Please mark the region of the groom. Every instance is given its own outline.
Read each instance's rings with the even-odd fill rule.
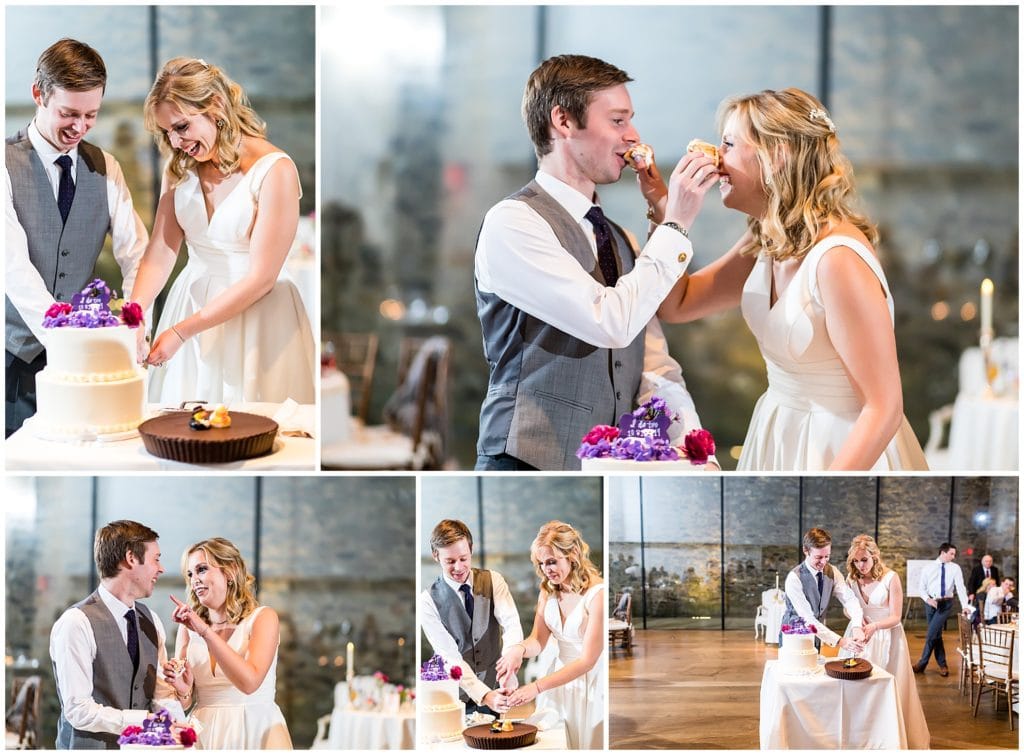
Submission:
[[[490,382],[481,409],[476,470],[579,470],[581,462],[574,454],[583,436],[596,424],[612,424],[656,392],[682,420],[672,437],[701,425],[678,364],[670,357],[655,310],[689,265],[694,251],[687,234],[708,189],[684,190],[679,169],[671,177],[664,223],[656,227],[641,252],[628,232],[605,218],[596,193],[597,186],[617,182],[626,164],[623,154],[639,142],[625,72],[601,60],[580,55],[562,55],[546,60],[529,76],[521,108],[538,158],[538,173],[528,185],[491,208],[481,226],[475,254],[475,292]]]
[[[95,534],[94,557],[101,581],[96,591],[64,612],[52,628],[49,648],[61,710],[58,722],[56,749],[118,749],[117,738],[125,726],[142,724],[154,700],[173,700],[175,691],[162,679],[161,669],[167,661],[165,632],[158,617],[137,600],[151,595],[158,577],[163,573],[157,532],[135,521],[122,520],[109,523]]]
[[[508,710],[507,691],[497,687],[496,664],[505,648],[523,641],[523,634],[518,613],[506,582],[498,572],[471,567],[473,539],[470,529],[460,520],[442,520],[433,529],[430,542],[432,556],[441,566],[441,574],[431,586],[421,594],[419,612],[421,627],[434,652],[442,656],[448,666],[460,666],[463,672],[460,681],[461,692],[473,702],[467,703],[467,712],[501,713]]]
[[[7,195],[6,200],[6,375],[5,438],[17,430],[36,410],[35,376],[45,365],[45,333],[41,325],[46,310],[56,302],[69,302],[94,276],[94,266],[109,232],[112,239],[114,256],[123,274],[123,290],[130,290],[149,236],[135,211],[120,166],[111,155],[83,140],[98,116],[106,84],[106,68],[100,55],[88,45],[71,39],[61,39],[41,54],[31,89],[37,112],[28,126],[6,140]]]
[[[832,541],[830,534],[822,528],[812,528],[803,535],[802,548],[806,560],[791,570],[785,581],[786,610],[782,620],[782,624],[791,624],[796,617],[802,618],[807,626],[814,626],[821,642],[833,647],[837,646],[856,654],[863,651],[865,642],[862,628],[863,622],[863,611],[855,594],[836,567],[829,564]],[[838,598],[850,619],[850,624],[853,628],[851,637],[841,637],[825,625],[824,619],[832,594]],[[780,634],[779,643],[781,648],[782,639]]]

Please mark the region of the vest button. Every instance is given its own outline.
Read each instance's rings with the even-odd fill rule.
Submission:
[[[62,279],[66,277],[66,275],[64,272],[60,272],[62,273],[59,273],[58,278]]]
[[[688,256],[686,252],[682,252],[677,256],[678,262],[682,263],[687,261]]]
[[[614,367],[616,368],[620,368],[622,367],[622,363],[620,360],[616,360],[614,363]]]
[[[617,400],[621,400],[622,399],[622,395],[620,391],[617,391],[616,394],[616,398]]]
[[[69,255],[69,251],[66,249],[62,250],[61,251],[61,256],[66,257]]]

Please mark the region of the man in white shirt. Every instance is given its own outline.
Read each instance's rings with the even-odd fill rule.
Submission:
[[[862,652],[864,647],[863,629],[863,611],[855,594],[836,567],[829,563],[832,543],[831,536],[825,529],[812,528],[803,535],[802,547],[806,559],[790,571],[785,580],[786,611],[781,624],[791,624],[795,618],[800,617],[808,627],[813,627],[819,640],[830,646],[838,646],[856,654]],[[843,606],[853,627],[850,637],[841,636],[826,626],[824,620],[832,594],[836,596]],[[782,639],[780,634],[779,643],[781,648]]]
[[[992,586],[988,591],[986,599],[984,603],[984,616],[986,624],[996,624],[1000,614],[1004,609],[1013,599],[1013,594],[1015,587],[1015,581],[1008,577],[1003,580],[1001,584]]]
[[[956,546],[948,542],[940,545],[938,558],[920,573],[919,592],[925,603],[925,614],[928,625],[924,647],[920,659],[913,667],[915,673],[923,673],[933,652],[939,668],[940,675],[944,677],[949,675],[942,635],[945,624],[953,606],[953,592],[955,588],[963,613],[970,615],[974,609],[970,606],[961,568],[953,562],[957,554]]]
[[[137,600],[150,596],[163,569],[157,532],[135,521],[122,520],[108,523],[95,534],[94,557],[102,581],[94,593],[65,611],[51,629],[49,649],[61,708],[56,745],[57,749],[116,749],[118,736],[127,725],[141,725],[154,701],[163,708],[176,697],[173,689],[163,679],[162,670],[166,661],[166,636],[159,617]]]
[[[505,580],[495,571],[472,568],[473,537],[468,527],[460,520],[442,520],[433,529],[430,540],[432,557],[441,566],[441,576],[420,596],[419,617],[421,627],[433,651],[444,659],[447,668],[461,667],[460,689],[468,699],[467,710],[500,713],[508,710],[508,690],[498,688],[495,665],[505,649],[523,641],[524,637],[517,609]]]
[[[641,140],[632,123],[633,109],[626,85],[629,75],[604,61],[580,55],[563,55],[546,60],[529,76],[522,109],[538,159],[538,171],[532,183],[490,209],[482,224],[475,254],[475,289],[490,383],[481,410],[477,470],[580,469],[575,453],[583,436],[596,424],[617,424],[619,417],[656,394],[681,418],[669,431],[674,441],[701,424],[678,364],[670,357],[655,311],[692,260],[693,249],[687,235],[708,190],[718,179],[711,160],[701,153],[687,153],[671,175],[663,223],[655,227],[641,252],[627,232],[605,218],[596,193],[597,186],[617,182],[627,163],[623,155]]]
[[[41,327],[45,312],[57,302],[67,303],[95,277],[94,268],[108,233],[112,239],[114,256],[123,274],[123,290],[130,290],[149,237],[135,210],[120,167],[114,157],[83,139],[96,122],[106,84],[106,68],[100,55],[87,44],[64,38],[45,50],[39,60],[31,92],[38,109],[30,125],[5,141],[6,189],[5,222],[6,306],[5,355],[6,379],[5,438],[17,430],[36,410],[35,376],[45,365],[45,330]]]

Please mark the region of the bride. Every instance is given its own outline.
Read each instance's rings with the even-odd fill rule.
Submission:
[[[659,316],[670,322],[685,322],[739,305],[766,362],[769,388],[755,406],[738,465],[739,470],[793,471],[927,469],[923,452],[903,414],[902,392],[893,326],[893,300],[874,248],[878,235],[873,223],[852,208],[854,189],[851,165],[841,152],[834,123],[817,99],[796,88],[729,98],[719,108],[721,164],[707,176],[717,176],[724,206],[748,214],[748,231],[728,253],[677,284],[659,309]],[[659,217],[666,192],[657,169],[637,173],[655,218]]]
[[[535,657],[541,653],[551,637],[558,643],[558,656],[551,673],[513,692],[508,700],[511,707],[523,705],[543,694],[538,703],[538,708],[550,706],[558,710],[567,727],[567,744],[569,749],[604,749],[604,671],[602,659],[606,641],[604,631],[604,585],[597,567],[590,561],[588,545],[572,526],[558,521],[552,521],[542,526],[531,546],[531,557],[541,581],[533,629],[529,637],[506,650],[496,666],[500,684],[507,689],[513,687],[515,675],[524,658]]]
[[[225,538],[212,538],[197,543],[186,550],[182,560],[182,571],[186,581],[187,604],[172,598],[176,605],[172,619],[180,625],[175,644],[175,659],[185,659],[178,670],[173,661],[165,664],[163,671],[165,680],[173,686],[184,708],[192,707],[190,720],[198,721],[199,746],[203,749],[293,749],[286,721],[275,701],[277,656],[280,636],[278,615],[271,607],[259,605],[253,592],[254,579],[249,573],[238,549]]]
[[[251,108],[242,88],[217,67],[196,58],[174,58],[164,65],[144,103],[145,125],[156,137],[168,160],[150,242],[142,259],[131,297],[148,311],[174,269],[182,239],[188,247],[188,262],[173,283],[147,356],[139,344],[146,363],[159,368],[150,377],[149,401],[161,404],[195,400],[214,402],[282,402],[289,398],[302,403],[314,403],[315,350],[311,327],[296,286],[281,273],[297,229],[301,191],[296,168],[290,157],[265,139],[265,125]]]
[[[864,613],[863,628],[866,644],[864,651],[858,654],[873,665],[884,669],[895,677],[906,730],[908,749],[929,749],[930,735],[918,694],[906,637],[901,621],[903,601],[902,585],[895,572],[884,566],[876,541],[868,535],[859,535],[853,539],[847,557],[848,582],[861,605]],[[851,624],[846,631],[847,637],[852,634],[853,628]],[[840,657],[850,657],[850,653],[841,650]]]

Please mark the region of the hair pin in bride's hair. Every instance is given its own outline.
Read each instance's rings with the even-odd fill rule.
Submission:
[[[199,58],[194,59],[205,68],[209,68],[209,64],[204,60],[205,59]]]
[[[836,128],[834,123],[825,110],[819,108],[815,108],[810,111],[808,116],[810,121],[820,120],[825,124],[831,133],[836,133]]]

